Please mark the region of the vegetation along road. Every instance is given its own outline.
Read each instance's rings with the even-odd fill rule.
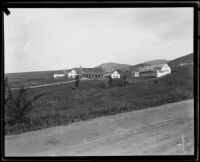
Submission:
[[[194,111],[193,100],[187,100],[185,101],[177,102],[143,110],[128,112],[110,116],[100,117],[95,119],[73,123],[67,126],[59,126],[25,133],[16,135],[5,136],[5,156],[54,156],[99,155],[178,155],[186,154],[191,155],[194,153]]]

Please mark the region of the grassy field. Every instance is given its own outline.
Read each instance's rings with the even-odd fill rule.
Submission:
[[[53,73],[59,73],[62,71],[41,71],[39,72],[33,72],[17,73],[13,73],[5,74],[5,78],[6,77],[8,78],[8,82],[11,88],[14,88],[23,86],[40,85],[38,84],[52,83],[61,82],[71,80],[65,77],[65,78],[54,79],[53,77]]]
[[[16,134],[28,131],[36,130],[54,126],[63,125],[82,120],[86,120],[100,116],[116,114],[121,112],[145,109],[146,108],[193,98],[193,66],[187,66],[178,68],[172,71],[172,74],[160,79],[147,82],[141,82],[137,84],[130,83],[124,87],[122,80],[114,80],[111,87],[108,86],[108,80],[86,80],[80,82],[80,88],[76,89],[74,87],[74,83],[64,84],[40,88],[29,89],[29,96],[31,97],[36,94],[44,92],[48,93],[37,102],[38,106],[27,115],[27,119],[18,124],[13,124],[5,123],[5,134]],[[12,92],[17,93],[17,90]]]

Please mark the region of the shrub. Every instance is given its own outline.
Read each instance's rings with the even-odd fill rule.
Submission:
[[[99,86],[101,88],[106,88],[106,84],[104,83],[100,83]]]
[[[156,80],[155,79],[154,84],[157,84],[159,82]]]
[[[112,86],[116,86],[120,87],[124,86],[124,81],[121,79],[114,79],[112,85]]]
[[[6,121],[15,124],[20,122],[26,119],[26,115],[35,107],[38,99],[45,95],[45,93],[41,93],[37,95],[36,95],[31,99],[29,98],[27,93],[29,89],[26,89],[23,87],[14,95],[9,86],[6,78],[5,83],[5,111]]]

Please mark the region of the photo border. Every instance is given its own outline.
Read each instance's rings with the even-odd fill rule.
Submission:
[[[57,1],[53,1],[47,0],[49,1],[33,1],[29,2],[25,1],[4,1],[2,4],[2,13],[1,11],[2,19],[2,50],[1,61],[2,65],[1,74],[1,92],[4,92],[4,31],[4,17],[9,15],[9,8],[147,8],[182,7],[192,7],[194,10],[194,18],[193,39],[194,43],[193,44],[194,73],[194,155],[179,155],[171,156],[173,155],[165,156],[160,155],[156,156],[155,155],[149,156],[143,155],[145,156],[60,156],[52,157],[48,156],[34,157],[5,157],[4,128],[4,109],[1,109],[1,161],[24,161],[28,160],[41,161],[53,161],[57,160],[62,161],[69,160],[75,161],[79,160],[83,161],[87,160],[96,161],[128,161],[133,160],[146,161],[150,161],[154,160],[155,161],[159,160],[164,161],[172,160],[177,161],[186,161],[190,160],[195,161],[199,160],[199,147],[198,149],[199,141],[199,90],[199,46],[198,23],[199,19],[198,15],[199,5],[198,1],[164,1],[162,2],[156,1],[100,1],[102,2],[96,1]],[[5,100],[4,99],[4,93],[1,93],[1,101]],[[4,102],[1,102],[1,107],[4,107]]]

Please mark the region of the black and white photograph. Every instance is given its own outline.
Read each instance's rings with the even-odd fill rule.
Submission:
[[[58,157],[77,156],[129,156],[194,155],[195,151],[194,124],[194,7],[160,7],[99,8],[9,8],[10,14],[4,14],[4,145],[5,157],[49,157],[54,156]]]

